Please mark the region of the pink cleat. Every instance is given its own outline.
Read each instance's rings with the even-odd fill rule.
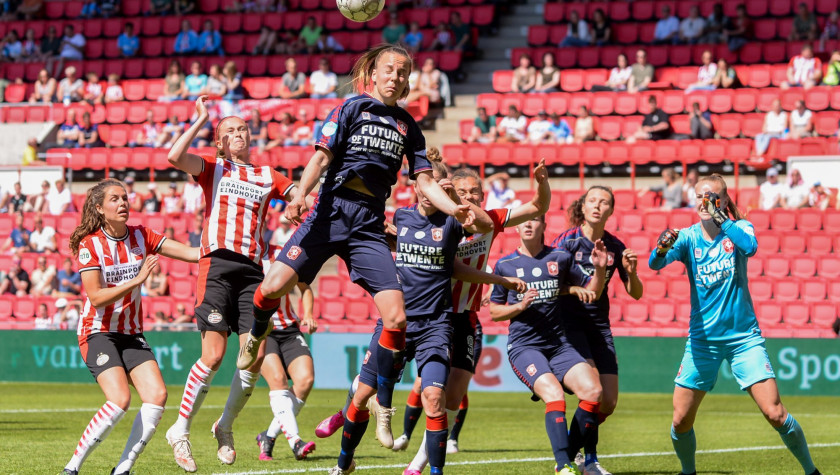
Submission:
[[[315,435],[320,438],[327,438],[333,434],[344,425],[345,421],[342,411],[338,411],[337,413],[325,419],[319,423],[315,430]]]
[[[409,467],[404,470],[403,475],[422,475],[422,472],[412,469]]]
[[[315,442],[305,442],[302,440],[298,440],[293,448],[293,452],[296,460],[304,460],[307,456],[315,450],[316,446]]]

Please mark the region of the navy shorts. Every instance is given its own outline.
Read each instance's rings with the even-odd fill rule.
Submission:
[[[115,367],[123,367],[128,374],[136,367],[148,361],[155,361],[155,356],[142,333],[132,335],[113,332],[92,333],[79,340],[82,357],[95,380],[105,370]]]
[[[298,326],[294,325],[283,329],[276,328],[271,331],[266,340],[265,354],[276,354],[280,359],[284,369],[288,375],[288,365],[297,358],[303,356],[311,357],[310,349],[303,335]]]
[[[324,263],[335,254],[341,257],[347,265],[352,280],[372,294],[386,290],[402,290],[398,280],[396,266],[384,233],[384,205],[375,198],[346,188],[341,188],[335,192],[320,196],[311,212],[285,245],[277,259],[295,270],[301,282],[311,284]]]
[[[544,374],[548,373],[553,374],[561,384],[566,374],[571,368],[580,363],[587,363],[583,358],[568,342],[550,347],[532,346],[516,347],[508,350],[509,361],[514,372],[529,389],[533,391],[534,385],[537,379]]]
[[[453,331],[450,314],[443,311],[442,315],[428,318],[411,317],[407,322],[405,351],[407,360],[415,359],[418,374],[422,379],[422,389],[431,386],[445,388],[449,373],[452,337]],[[363,363],[359,381],[373,388],[377,388],[377,362],[376,353],[379,347],[379,340],[383,327],[382,320],[379,318]]]
[[[451,366],[474,373],[478,361],[481,344],[479,331],[477,325],[477,317],[475,312],[452,313],[453,336],[452,341],[452,359]]]
[[[197,287],[197,300],[195,310],[197,326],[200,331],[211,331],[241,334],[249,332],[254,320],[253,306],[254,292],[264,278],[262,267],[241,254],[225,249],[219,249],[199,259],[199,271]]]
[[[607,374],[618,375],[618,369],[616,353],[613,337],[610,330],[606,329],[570,330],[566,332],[565,336],[568,341],[584,359],[592,360],[600,374]]]

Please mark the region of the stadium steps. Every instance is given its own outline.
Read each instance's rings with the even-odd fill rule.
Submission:
[[[477,95],[463,94],[459,94],[454,97],[454,106],[445,108],[441,116],[436,119],[434,130],[428,130],[424,131],[427,140],[427,144],[441,148],[444,144],[460,143],[460,121],[465,120],[473,120],[476,114],[475,107]]]

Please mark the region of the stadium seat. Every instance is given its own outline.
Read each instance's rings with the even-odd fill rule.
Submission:
[[[758,321],[761,328],[770,327],[780,324],[782,322],[783,310],[782,306],[777,304],[763,301],[759,301],[755,308]]]
[[[801,297],[806,302],[816,302],[825,301],[827,294],[827,286],[825,281],[817,279],[809,278],[802,281],[801,288]]]
[[[816,259],[808,255],[800,255],[790,260],[790,270],[791,276],[803,279],[809,279],[814,277],[817,271],[817,263]]]
[[[329,321],[339,321],[344,319],[346,313],[345,302],[341,300],[336,300],[324,299],[319,296],[318,300],[320,304],[320,313],[319,318]]]
[[[779,255],[771,255],[765,259],[764,266],[764,275],[778,279],[786,277],[790,274],[790,263],[788,257]]]
[[[783,232],[780,236],[780,252],[791,256],[803,254],[806,248],[806,239],[805,235],[801,233]]]
[[[779,280],[776,280],[773,285],[773,296],[774,300],[784,302],[789,302],[798,300],[800,295],[800,284],[798,281],[790,279],[783,279]]]
[[[32,296],[27,295],[25,296],[17,296],[14,298],[13,311],[15,317],[18,321],[34,319],[37,305],[36,299]],[[30,266],[27,268],[34,268],[34,266]]]
[[[815,302],[811,304],[810,312],[809,312],[811,324],[819,328],[830,328],[838,316],[838,312],[836,303],[828,301],[822,302]]]
[[[820,258],[817,261],[817,273],[821,278],[836,279],[840,278],[840,258],[829,256]]]
[[[644,300],[640,301],[631,300],[624,304],[622,314],[622,320],[624,323],[632,325],[637,324],[642,324],[648,321],[649,311],[648,303]]]
[[[649,309],[650,313],[649,318],[651,323],[658,326],[668,326],[675,321],[675,312],[674,301],[670,299],[666,300],[653,301],[649,305]]]

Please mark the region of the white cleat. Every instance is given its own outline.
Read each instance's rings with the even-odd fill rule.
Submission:
[[[584,473],[585,460],[585,456],[581,452],[577,452],[575,456],[573,463],[577,467],[578,471],[582,474]]]
[[[598,461],[596,461],[589,464],[585,465],[584,470],[580,471],[585,475],[613,475],[602,467]]]
[[[391,420],[396,411],[396,408],[387,408],[380,406],[375,396],[368,399],[368,407],[371,413],[376,418],[376,425],[375,434],[377,439],[384,448],[392,449],[394,445],[394,439],[391,430]]]
[[[187,472],[197,472],[197,467],[191,451],[191,445],[187,436],[183,435],[175,435],[172,431],[172,426],[167,431],[165,437],[169,445],[173,448],[174,458],[177,465]]]
[[[217,456],[220,461],[224,464],[231,465],[235,462],[236,456],[234,446],[233,431],[223,431],[218,425],[218,419],[213,425],[211,431],[213,436],[217,441],[218,445]]]
[[[355,470],[356,465],[355,460],[352,460],[350,466],[346,470],[339,467],[335,466],[329,470],[328,475],[347,475],[353,473]]]
[[[455,454],[459,452],[458,441],[453,439],[448,439],[447,442],[446,453],[449,454]]]
[[[395,439],[394,440],[392,450],[395,451],[404,451],[408,447],[410,439],[404,434]]]

